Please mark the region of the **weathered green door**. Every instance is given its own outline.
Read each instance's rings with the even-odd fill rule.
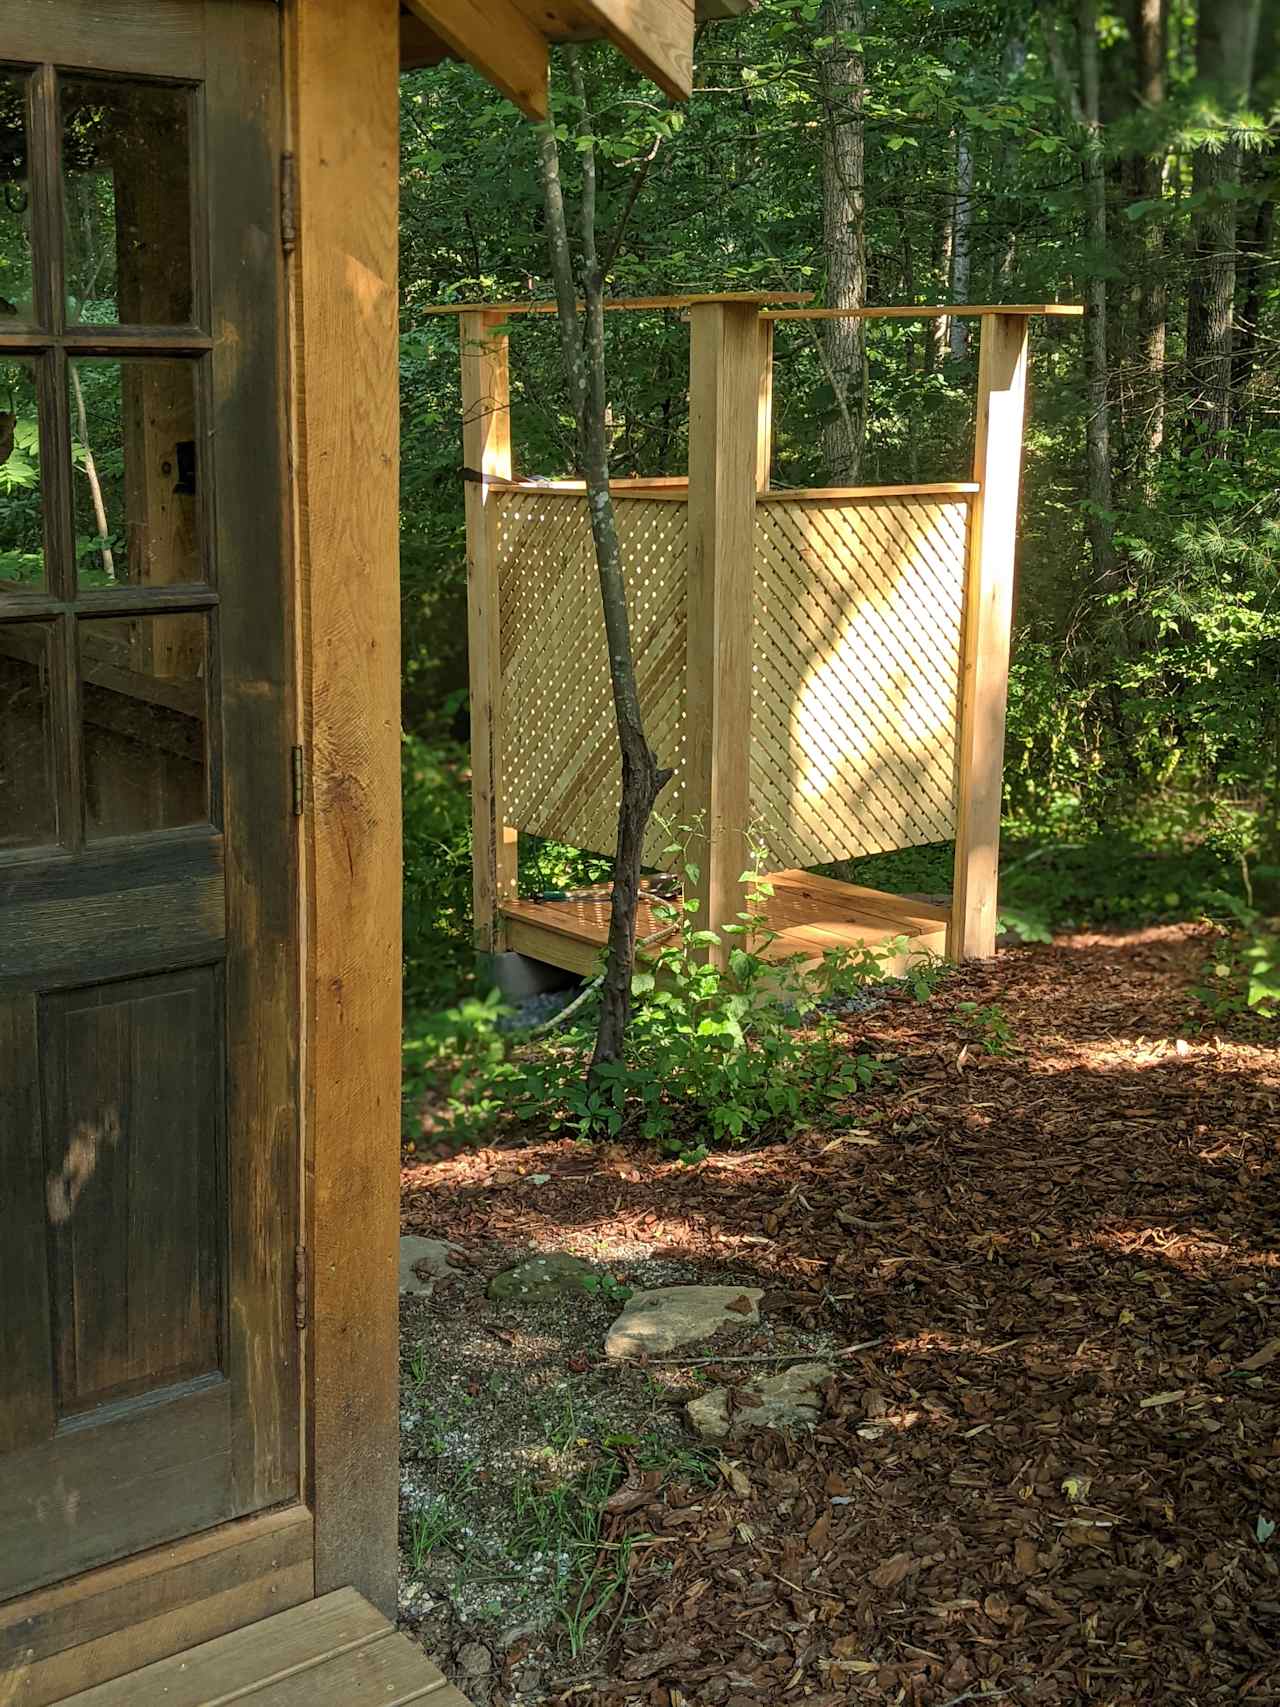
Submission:
[[[290,670],[281,412],[280,82],[278,16],[268,0],[25,0],[0,20],[0,1598],[298,1495],[297,1370],[294,1281],[298,1189]]]

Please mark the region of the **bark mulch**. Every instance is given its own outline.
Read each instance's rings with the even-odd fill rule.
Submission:
[[[1215,1035],[1194,1028],[1187,990],[1209,947],[1193,927],[1167,927],[1115,936],[1078,935],[956,974],[927,1005],[895,1000],[849,1021],[850,1043],[896,1061],[898,1084],[863,1099],[853,1132],[819,1133],[686,1169],[619,1146],[588,1154],[564,1142],[477,1151],[405,1170],[405,1228],[464,1242],[565,1248],[625,1265],[639,1250],[760,1279],[770,1317],[835,1334],[844,1354],[815,1431],[733,1444],[714,1492],[669,1480],[611,1523],[611,1537],[646,1535],[601,1673],[547,1697],[585,1707],[834,1707],[838,1703],[1208,1703],[1280,1703],[1280,1521],[1280,1325],[1275,1314],[1280,1061],[1262,1034]],[[1000,1004],[1012,1033],[1010,1052],[987,1055],[957,1003]],[[732,1386],[761,1372],[739,1363],[706,1372]]]

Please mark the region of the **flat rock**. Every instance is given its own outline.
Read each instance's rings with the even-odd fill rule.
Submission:
[[[543,1302],[566,1295],[593,1293],[598,1290],[598,1275],[589,1263],[563,1252],[554,1252],[532,1258],[494,1276],[488,1287],[488,1297],[509,1302]]]
[[[449,1256],[460,1248],[445,1241],[404,1234],[399,1240],[399,1291],[401,1295],[431,1296],[435,1281],[454,1273]]]
[[[665,1354],[707,1338],[726,1326],[741,1328],[758,1324],[762,1288],[713,1285],[687,1285],[637,1291],[610,1327],[605,1342],[606,1356],[617,1359]]]
[[[730,1390],[720,1386],[688,1402],[685,1408],[691,1424],[704,1440],[717,1440],[761,1429],[811,1426],[819,1420],[822,1400],[821,1389],[834,1373],[830,1365],[818,1362],[796,1364],[772,1377],[758,1377],[736,1390],[739,1402],[730,1408]]]

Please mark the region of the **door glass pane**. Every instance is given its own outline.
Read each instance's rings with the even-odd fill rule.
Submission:
[[[57,839],[50,687],[50,623],[0,623],[0,848],[50,843]]]
[[[83,620],[79,624],[79,655],[82,692],[86,833],[90,837],[149,831],[208,821],[206,721],[207,621],[201,612]]]
[[[34,366],[28,361],[0,358],[0,589],[10,592],[15,585],[38,588],[44,585],[43,521],[40,492],[39,436]]]
[[[74,510],[78,579],[82,585],[136,584],[169,585],[203,579],[197,492],[195,368],[191,361],[140,358],[120,360],[78,359],[67,366],[72,445]]]
[[[68,316],[72,322],[168,325],[190,324],[193,319],[190,178],[190,94],[187,88],[78,77],[62,83],[63,178]]]
[[[27,78],[14,72],[0,70],[0,329],[35,323],[32,302],[32,259],[27,124]]]

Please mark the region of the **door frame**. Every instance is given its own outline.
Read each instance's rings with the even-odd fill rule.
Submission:
[[[398,1305],[401,929],[398,505],[398,0],[281,0],[285,118],[280,190],[285,271],[284,373],[288,437],[286,545],[292,575],[293,693],[302,778],[297,907],[302,1160],[299,1248],[275,1253],[280,1273],[298,1275],[297,1317],[303,1328],[301,1449],[303,1502],[257,1514],[95,1569],[0,1605],[0,1697],[39,1706],[340,1586],[353,1585],[391,1616],[396,1606],[398,1493]],[[99,0],[122,23],[120,70],[146,43],[135,0]],[[20,56],[5,32],[0,52]],[[163,33],[165,1],[152,0]]]
[[[300,706],[304,753],[302,1075],[310,1287],[308,1457],[315,1526],[316,1594],[352,1584],[390,1617],[396,1608],[399,1471],[398,1388],[398,1280],[401,1030],[401,864],[398,346],[399,0],[286,0],[286,80],[296,184],[296,243],[289,271]]]

